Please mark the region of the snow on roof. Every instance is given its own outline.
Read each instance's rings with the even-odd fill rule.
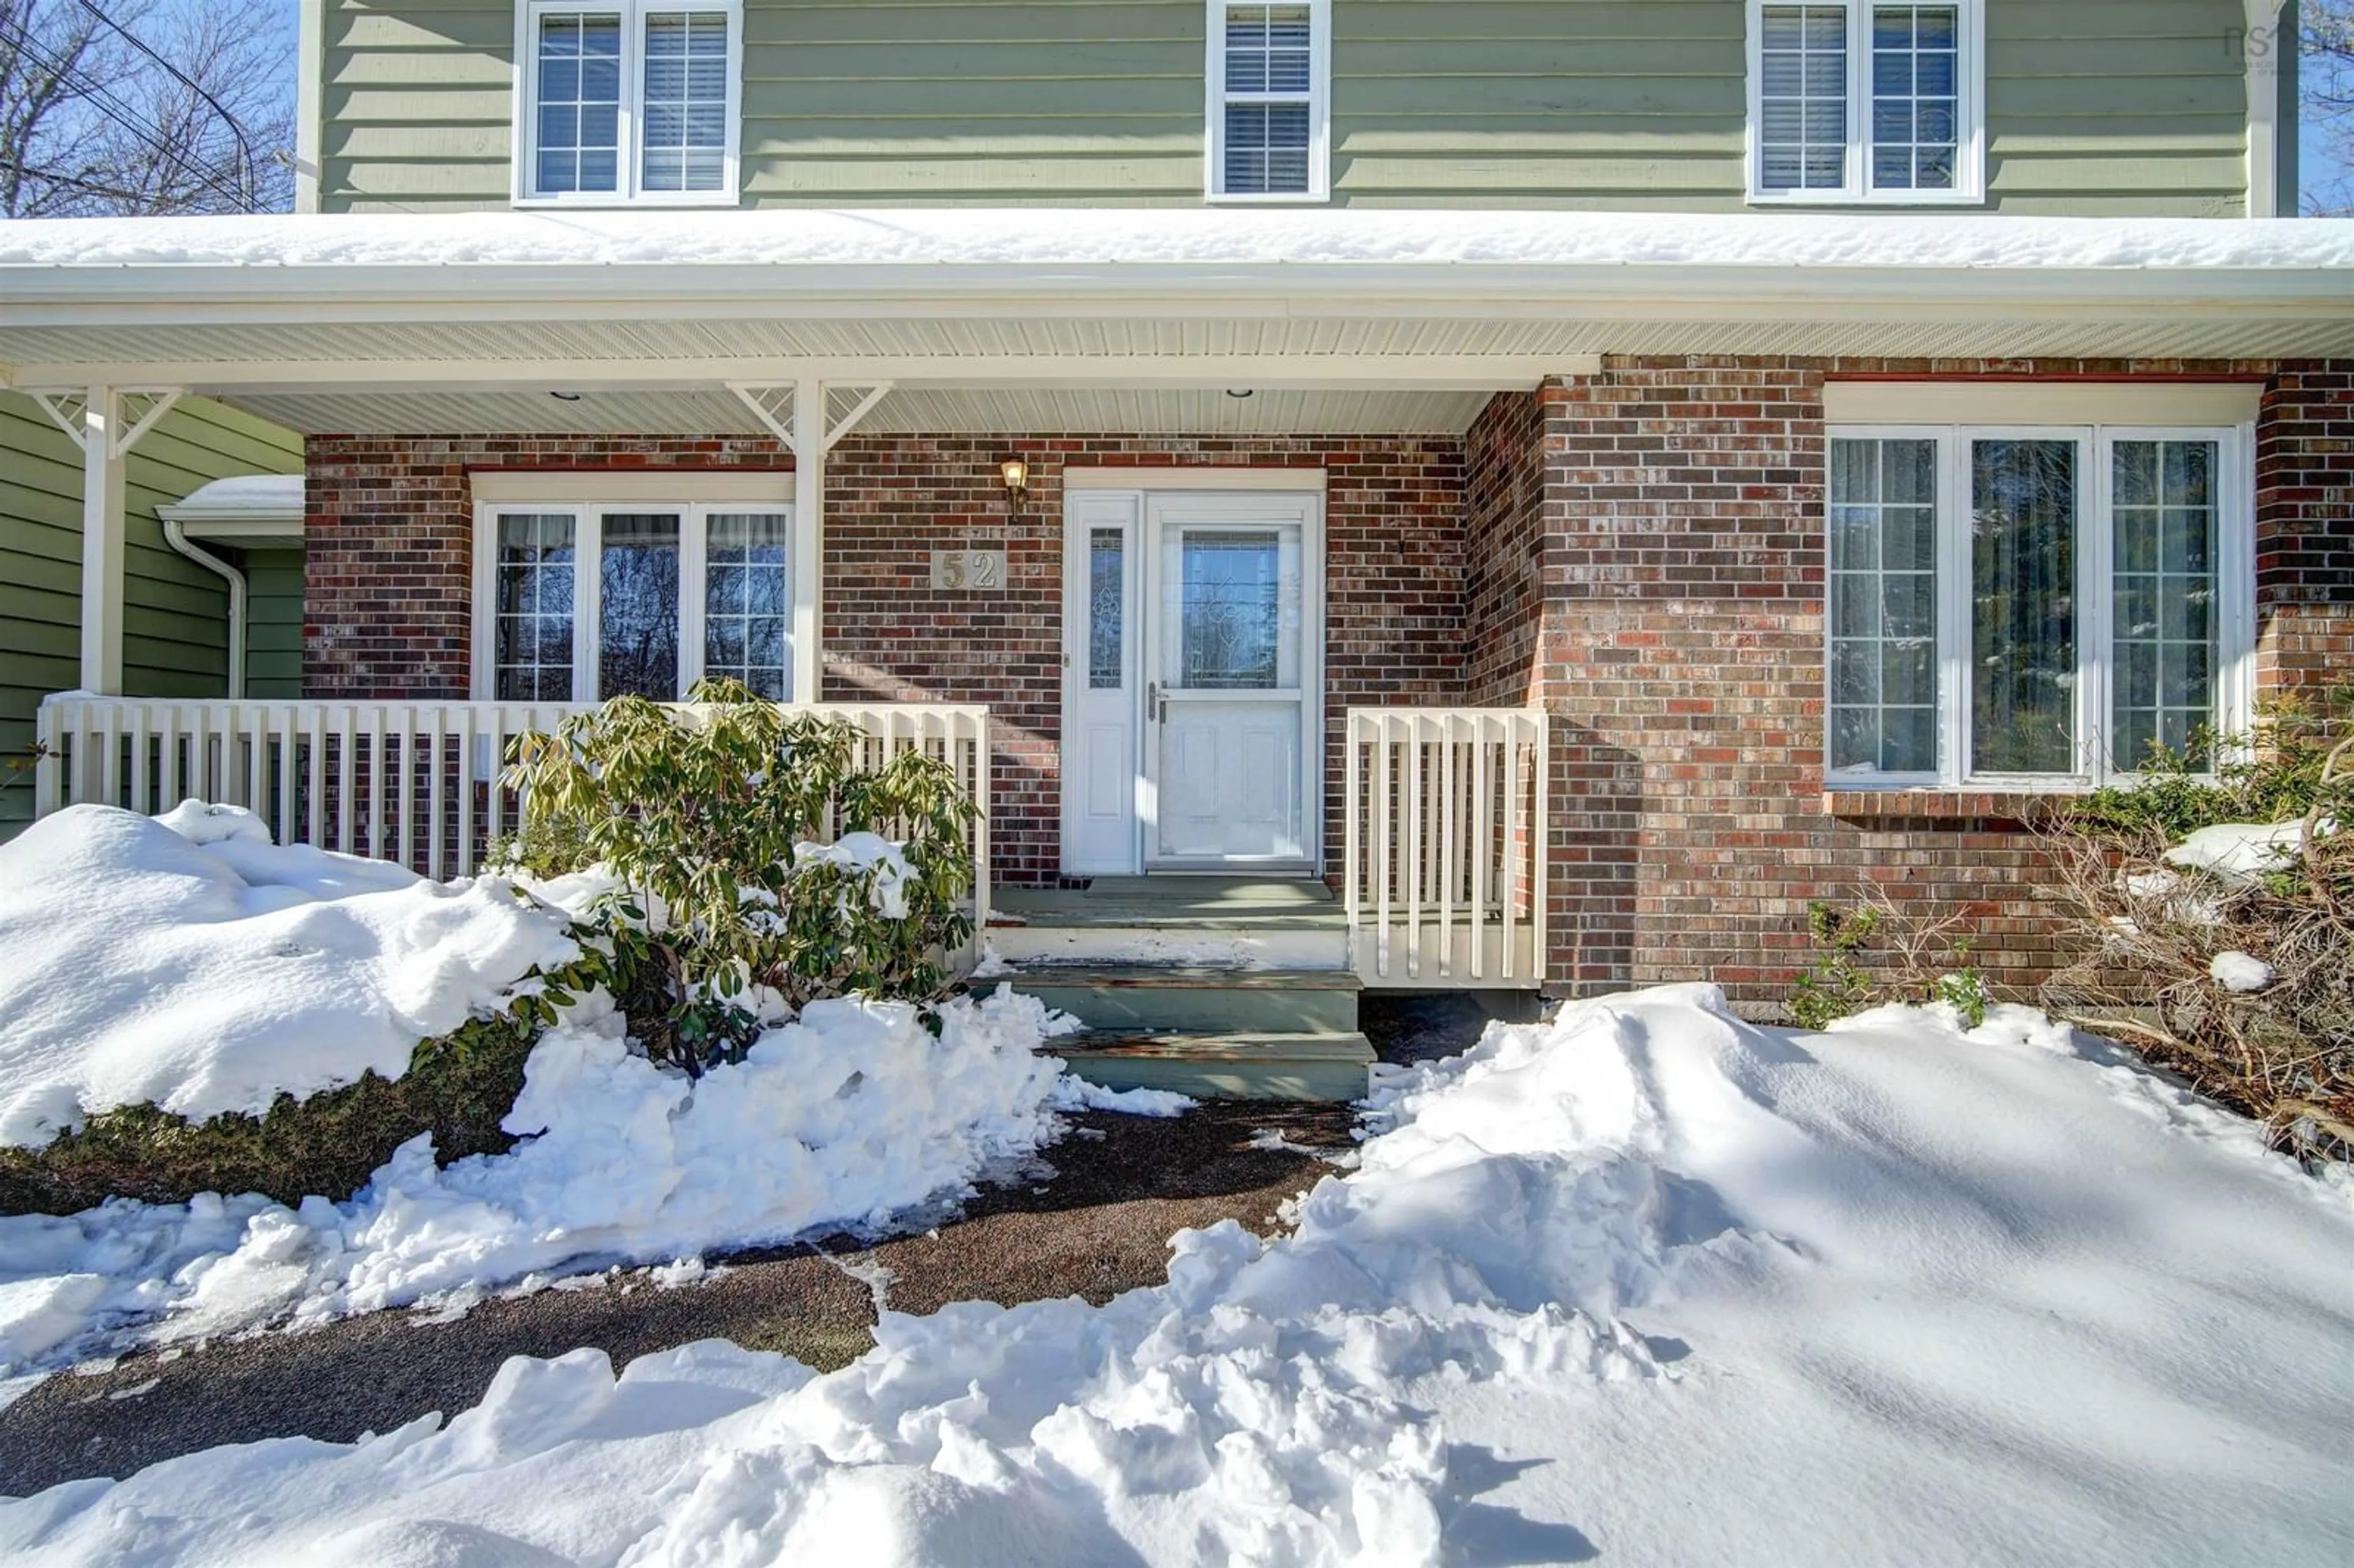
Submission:
[[[347,268],[918,266],[960,268],[1304,266],[1815,269],[2344,270],[2354,295],[2354,220],[2099,219],[1946,215],[1665,214],[1330,209],[1310,211],[944,208],[871,210],[492,212],[445,215],[219,217],[24,221],[0,224],[0,268]]]
[[[181,521],[232,519],[244,520],[302,516],[305,501],[305,482],[302,473],[238,475],[214,480],[197,488],[178,502],[158,509],[164,517]]]

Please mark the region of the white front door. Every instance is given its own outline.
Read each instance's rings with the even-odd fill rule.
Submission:
[[[1072,652],[1065,725],[1065,869],[1075,875],[1237,867],[1288,871],[1316,869],[1320,845],[1320,498],[1309,493],[1097,493],[1073,495],[1066,560],[1072,588],[1066,642]]]

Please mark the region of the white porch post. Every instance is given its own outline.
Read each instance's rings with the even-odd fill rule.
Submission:
[[[815,703],[822,699],[820,648],[822,596],[824,474],[827,448],[825,386],[821,380],[807,377],[796,383],[792,402],[792,448],[795,461],[793,526],[793,665],[791,699],[798,703]]]
[[[124,582],[126,556],[125,469],[128,443],[123,440],[122,395],[113,388],[96,385],[88,389],[81,417],[80,444],[84,461],[80,599],[80,686],[101,694],[120,694],[123,689]]]
[[[2285,28],[2285,0],[2245,0],[2246,26],[2241,37],[2247,108],[2247,216],[2253,218],[2295,216],[2296,209],[2294,192],[2285,214],[2282,210],[2280,95],[2282,89],[2281,71],[2294,68],[2298,39]]]

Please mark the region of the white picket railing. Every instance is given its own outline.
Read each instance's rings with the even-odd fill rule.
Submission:
[[[1546,944],[1546,823],[1549,801],[1547,724],[1543,710],[1358,708],[1348,713],[1344,765],[1343,888],[1353,963],[1367,985],[1532,988],[1543,981]]]
[[[411,701],[270,703],[99,697],[69,694],[48,697],[38,713],[37,815],[74,803],[109,803],[152,814],[190,799],[247,806],[269,824],[278,841],[398,861],[433,879],[472,874],[491,842],[519,825],[519,801],[499,777],[514,736],[553,728],[588,705]],[[869,767],[912,748],[946,760],[980,810],[973,835],[975,925],[987,923],[990,773],[988,709],[974,705],[795,705],[788,711],[850,720],[869,736]]]

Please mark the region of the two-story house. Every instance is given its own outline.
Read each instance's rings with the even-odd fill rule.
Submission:
[[[463,868],[512,805],[484,785],[493,739],[569,705],[732,674],[782,700],[856,705],[863,723],[951,749],[981,774],[994,906],[1028,911],[998,941],[1054,956],[1056,903],[1116,890],[1126,919],[1181,873],[1332,885],[1351,963],[1370,984],[1590,990],[1705,977],[1766,1001],[1803,951],[1806,905],[1873,881],[1923,913],[1967,913],[1990,979],[2023,986],[2049,968],[2054,934],[2025,820],[2034,800],[2131,774],[2147,753],[2354,668],[2354,225],[2286,220],[2295,142],[2288,16],[2264,0],[303,0],[299,216],[14,226],[0,231],[0,366],[86,430],[83,696],[49,705],[48,801],[245,789],[287,833]],[[185,390],[306,435],[303,701],[187,713],[122,702],[120,468],[144,410]],[[1267,913],[1213,923],[1237,958],[1306,963],[1304,927]]]

